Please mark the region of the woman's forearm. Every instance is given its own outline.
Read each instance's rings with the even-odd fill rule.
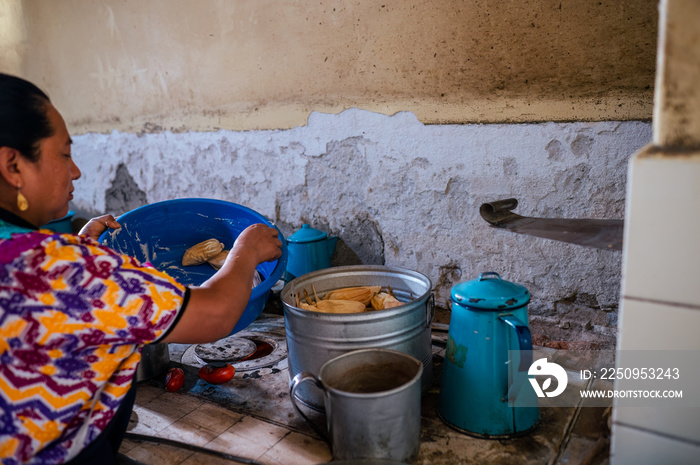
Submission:
[[[246,230],[236,242],[221,269],[199,287],[191,289],[187,307],[174,329],[165,337],[165,342],[198,343],[215,341],[229,334],[242,315],[249,301],[256,267],[259,263],[279,257],[281,253],[280,242],[274,229],[256,225],[251,231]]]

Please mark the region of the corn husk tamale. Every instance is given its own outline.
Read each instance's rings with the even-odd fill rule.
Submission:
[[[182,266],[193,266],[202,264],[221,253],[224,248],[224,244],[213,238],[201,242],[187,249],[183,255],[182,262]]]
[[[329,292],[324,296],[323,300],[345,300],[361,302],[365,306],[369,306],[372,298],[375,295],[381,290],[381,286],[362,286],[358,287],[350,287],[333,290]]]
[[[352,300],[320,300],[313,305],[301,302],[299,304],[299,308],[310,311],[326,313],[360,313],[365,311],[366,306],[360,302]]]
[[[380,292],[371,298],[371,305],[375,310],[379,310],[391,308],[398,306],[403,304],[396,297],[388,293],[384,292]]]

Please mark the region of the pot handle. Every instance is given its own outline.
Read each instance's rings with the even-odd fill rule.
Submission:
[[[436,312],[435,296],[432,292],[426,303],[426,317],[427,327],[430,328]]]
[[[293,406],[296,411],[311,427],[323,440],[330,444],[330,440],[329,436],[303,413],[297,403],[296,395],[296,391],[300,384],[306,381],[313,381],[317,387],[325,391],[322,383],[310,372],[299,372],[290,383],[290,398]]]

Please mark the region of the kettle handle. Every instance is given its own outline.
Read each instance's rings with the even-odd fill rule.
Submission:
[[[532,344],[531,333],[528,326],[520,321],[518,318],[512,315],[502,315],[498,318],[503,321],[511,327],[515,332],[519,345],[519,349],[521,354],[519,368],[518,366],[518,371],[527,371],[532,364]]]
[[[305,381],[313,381],[318,388],[324,390],[323,383],[311,373],[302,371],[296,375],[290,383],[290,398],[293,406],[296,411],[311,427],[323,440],[330,444],[329,436],[310,419],[303,413],[297,403],[296,395],[296,391],[299,385]]]
[[[513,375],[513,380],[505,396],[502,400],[510,403],[515,402],[526,377],[529,369],[533,362],[531,333],[528,326],[516,317],[512,315],[502,315],[498,318],[503,321],[511,327],[515,332],[519,345],[520,362],[517,370],[518,376]],[[509,359],[509,367],[513,361]]]

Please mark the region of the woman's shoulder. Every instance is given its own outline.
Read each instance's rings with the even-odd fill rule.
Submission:
[[[161,283],[184,292],[186,287],[165,272],[158,269],[148,262],[141,262],[135,258],[121,253],[87,236],[73,234],[57,233],[47,230],[37,230],[12,235],[10,239],[0,239],[0,265],[24,268],[32,268],[39,267],[46,270],[69,264],[74,267],[81,267],[91,271],[96,267],[103,271],[104,279],[124,279],[125,273],[129,274],[129,279]],[[118,276],[113,275],[118,272]]]
[[[0,247],[6,251],[11,250],[19,252],[59,245],[74,246],[72,245],[104,247],[97,242],[90,238],[73,234],[57,233],[48,229],[30,230],[23,228],[10,225],[3,225],[0,228]]]
[[[20,228],[10,231],[11,228],[0,228],[0,248],[11,249],[19,251],[26,251],[32,249],[44,249],[51,250],[64,247],[81,249],[84,255],[94,254],[101,255],[107,254],[112,256],[119,253],[88,236],[66,233],[59,233],[46,229],[32,230],[28,230]]]
[[[8,227],[3,224],[0,230],[0,263],[6,264],[11,262],[23,254],[36,250],[42,247],[42,243],[46,240],[46,232],[28,230],[20,228]]]

